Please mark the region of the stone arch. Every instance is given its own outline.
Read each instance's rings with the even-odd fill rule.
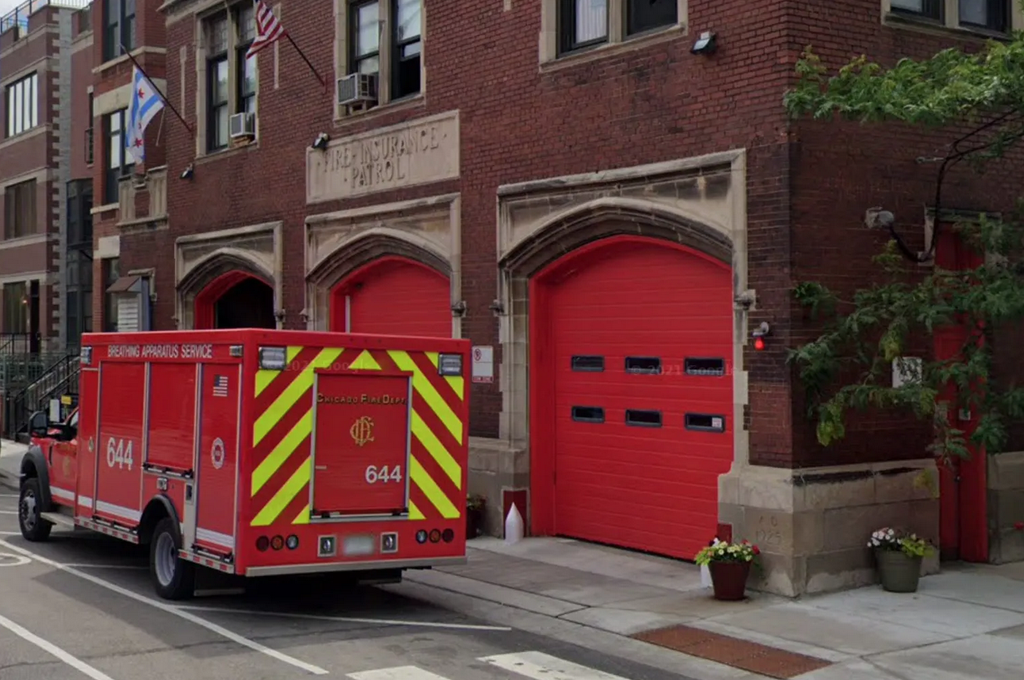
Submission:
[[[395,257],[407,259],[437,272],[452,281],[452,266],[448,259],[424,239],[419,239],[404,231],[380,227],[368,230],[340,243],[326,256],[312,268],[307,276],[307,298],[311,303],[311,308],[307,308],[307,325],[312,328],[325,330],[329,322],[331,297],[334,289],[352,274],[385,257]]]
[[[724,230],[696,221],[681,212],[657,203],[618,197],[606,197],[593,200],[554,214],[539,224],[534,232],[513,247],[500,261],[501,269],[513,278],[528,279],[549,264],[580,247],[608,237],[622,235],[635,235],[678,243],[704,253],[732,266],[734,256],[732,239]]]
[[[246,278],[254,278],[266,284],[274,290],[274,301],[275,313],[280,307],[279,291],[274,277],[259,260],[253,257],[246,251],[229,247],[222,247],[202,258],[182,276],[177,286],[178,304],[178,328],[195,328],[198,302],[201,307],[204,302],[210,304],[233,285]]]

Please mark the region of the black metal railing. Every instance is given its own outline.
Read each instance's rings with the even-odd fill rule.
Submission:
[[[78,351],[67,353],[50,365],[33,381],[17,391],[8,392],[4,397],[2,431],[5,439],[26,439],[28,423],[32,413],[39,410],[47,410],[51,399],[67,396],[76,402],[79,390],[80,364]]]

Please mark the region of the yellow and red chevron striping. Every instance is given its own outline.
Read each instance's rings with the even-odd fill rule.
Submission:
[[[251,504],[254,514],[252,526],[266,526],[278,521],[300,524],[309,521],[309,483],[312,472],[311,452],[312,414],[315,400],[312,390],[314,369],[399,372],[411,375],[413,384],[411,421],[410,494],[409,503],[410,519],[460,517],[464,471],[456,456],[465,445],[465,385],[463,377],[442,377],[437,372],[438,353],[356,349],[287,347],[287,367],[281,371],[262,370],[257,373],[252,448]]]

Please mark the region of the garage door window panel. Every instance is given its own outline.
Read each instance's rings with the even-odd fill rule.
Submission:
[[[571,418],[576,422],[589,423],[605,423],[604,409],[599,407],[583,406],[573,406]]]
[[[726,420],[724,415],[717,415],[697,413],[687,413],[685,416],[685,428],[688,430],[705,432],[724,433]]]
[[[660,411],[652,410],[644,410],[628,409],[625,413],[625,423],[630,426],[643,427],[658,428],[662,427],[662,415]]]
[[[718,358],[709,358],[687,357],[684,361],[684,372],[690,376],[724,376],[726,372],[724,359]]]
[[[625,358],[625,372],[632,374],[659,374],[662,372],[661,359],[658,357],[629,356]]]
[[[571,370],[579,372],[604,372],[604,356],[582,355],[575,355],[571,357]]]

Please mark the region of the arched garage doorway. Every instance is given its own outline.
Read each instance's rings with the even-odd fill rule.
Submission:
[[[377,259],[357,269],[347,276],[332,290],[330,306],[331,330],[337,332],[452,337],[452,318],[450,304],[450,286],[448,277],[429,266],[404,257],[388,255]]]
[[[728,471],[733,460],[732,335],[732,277],[728,265],[677,243],[639,236],[610,236],[583,246],[541,270],[530,282],[530,427],[532,512],[534,523],[550,528],[551,533],[689,559],[716,533],[718,514],[718,476]]]
[[[276,328],[276,321],[274,311],[274,292],[272,287],[260,278],[246,272],[235,270],[221,275],[208,284],[195,298],[194,329],[252,328]]]

